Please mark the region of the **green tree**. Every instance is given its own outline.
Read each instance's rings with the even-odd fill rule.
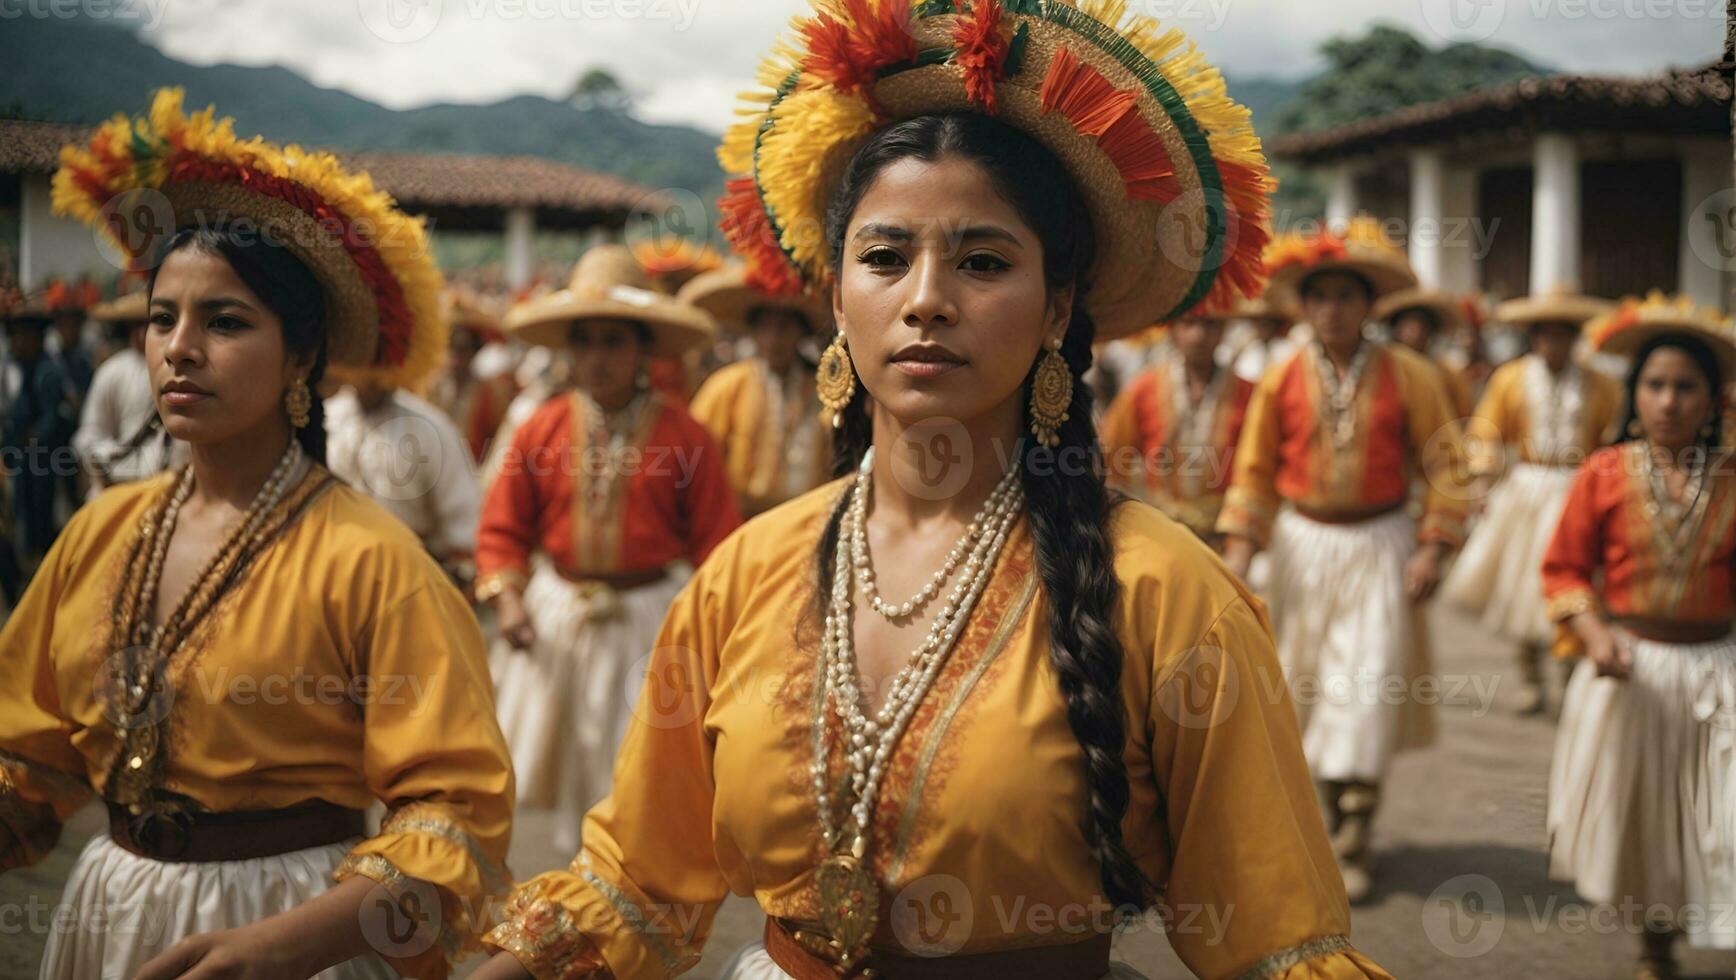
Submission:
[[[1277,114],[1276,130],[1283,133],[1324,128],[1384,114],[1412,105],[1454,97],[1476,89],[1548,72],[1516,54],[1473,44],[1455,44],[1434,50],[1403,29],[1380,24],[1361,37],[1340,37],[1327,42],[1321,49],[1328,62],[1327,70],[1304,84],[1293,101]]]
[[[633,107],[631,97],[615,75],[605,69],[594,68],[585,72],[575,83],[566,100],[576,108],[583,110],[600,109],[607,111],[625,113]]]

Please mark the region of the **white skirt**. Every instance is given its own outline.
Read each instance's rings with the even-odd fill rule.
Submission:
[[[40,972],[41,980],[130,980],[146,962],[191,936],[245,926],[298,906],[333,887],[332,874],[356,841],[315,847],[264,858],[223,862],[173,863],[138,856],[118,846],[105,832],[90,840],[73,867],[46,944]],[[386,980],[397,975],[383,960],[370,954],[317,974],[319,980]]]
[[[1542,591],[1541,567],[1575,476],[1574,469],[1520,463],[1491,491],[1485,513],[1442,585],[1442,598],[1480,616],[1484,627],[1517,642],[1548,646],[1555,636]]]
[[[1410,696],[1416,676],[1427,671],[1417,639],[1420,624],[1405,584],[1404,568],[1415,547],[1415,521],[1402,510],[1356,524],[1326,525],[1287,509],[1279,513],[1273,529],[1267,595],[1277,637],[1277,650],[1301,722],[1304,752],[1316,780],[1380,782],[1398,748],[1427,744],[1426,717]]]
[[[523,599],[537,637],[532,650],[517,652],[499,640],[490,654],[499,721],[512,755],[520,807],[558,812],[554,845],[564,852],[577,852],[583,813],[609,793],[614,758],[627,730],[657,636],[669,607],[691,572],[685,565],[673,566],[663,580],[624,592],[606,591],[589,595],[542,562],[530,576]]]
[[[721,980],[793,980],[790,976],[778,966],[760,941],[742,947],[725,966],[721,975]],[[1146,980],[1145,975],[1122,963],[1112,962],[1108,973],[1104,975],[1103,980]]]
[[[1655,906],[1681,927],[1694,947],[1736,949],[1736,637],[1689,646],[1636,640],[1632,676],[1626,681],[1598,677],[1591,661],[1578,664],[1565,694],[1551,772],[1547,817],[1551,876],[1574,882],[1582,898],[1597,903]]]

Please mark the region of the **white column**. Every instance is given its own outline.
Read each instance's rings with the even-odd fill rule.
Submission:
[[[1690,144],[1684,148],[1682,163],[1684,171],[1679,291],[1699,304],[1721,309],[1726,306],[1724,274],[1736,271],[1736,194],[1731,188],[1729,145],[1714,144],[1703,146]]]
[[[1328,229],[1343,229],[1358,212],[1356,170],[1348,164],[1339,164],[1330,171],[1325,215]]]
[[[1538,135],[1535,145],[1531,290],[1535,295],[1557,285],[1582,288],[1581,261],[1580,159],[1578,149],[1571,137],[1560,134]]]
[[[1478,291],[1481,282],[1480,265],[1487,255],[1491,231],[1488,219],[1478,214],[1477,205],[1478,172],[1471,167],[1449,162],[1446,166],[1443,183],[1443,193],[1446,237],[1443,246],[1440,288],[1453,293],[1467,294]]]
[[[1424,288],[1441,289],[1445,266],[1444,247],[1446,214],[1445,181],[1446,163],[1440,150],[1417,150],[1410,155],[1410,228],[1408,248],[1409,261]]]
[[[534,271],[534,257],[533,242],[535,227],[534,211],[529,207],[516,207],[506,212],[504,229],[505,239],[504,272],[507,285],[514,290],[529,284]]]

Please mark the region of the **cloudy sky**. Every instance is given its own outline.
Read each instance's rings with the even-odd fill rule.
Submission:
[[[525,92],[561,98],[578,75],[590,67],[608,68],[635,92],[642,119],[687,123],[716,132],[729,122],[734,93],[749,84],[760,57],[791,16],[807,8],[806,0],[294,0],[117,0],[148,12],[143,38],[173,57],[189,62],[287,66],[317,83],[400,109],[439,102],[482,103]],[[1716,60],[1722,47],[1723,0],[1129,0],[1131,6],[1186,29],[1231,76],[1300,77],[1320,67],[1316,46],[1333,35],[1361,31],[1378,19],[1406,26],[1434,45],[1460,39],[1500,45],[1561,69],[1597,73],[1640,73]]]

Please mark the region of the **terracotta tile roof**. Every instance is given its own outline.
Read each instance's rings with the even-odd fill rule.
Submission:
[[[503,209],[521,206],[571,214],[624,213],[638,206],[655,206],[662,200],[648,188],[620,178],[544,158],[401,152],[338,152],[345,165],[370,172],[376,183],[409,209],[452,208]],[[88,139],[92,127],[0,119],[0,173],[51,173],[58,165],[58,152],[63,145]]]
[[[1267,150],[1274,157],[1304,163],[1317,163],[1399,145],[1438,142],[1477,132],[1542,129],[1639,131],[1677,134],[1730,133],[1731,79],[1727,68],[1713,66],[1646,77],[1617,77],[1570,75],[1532,77],[1326,129],[1291,134],[1267,141]]]

